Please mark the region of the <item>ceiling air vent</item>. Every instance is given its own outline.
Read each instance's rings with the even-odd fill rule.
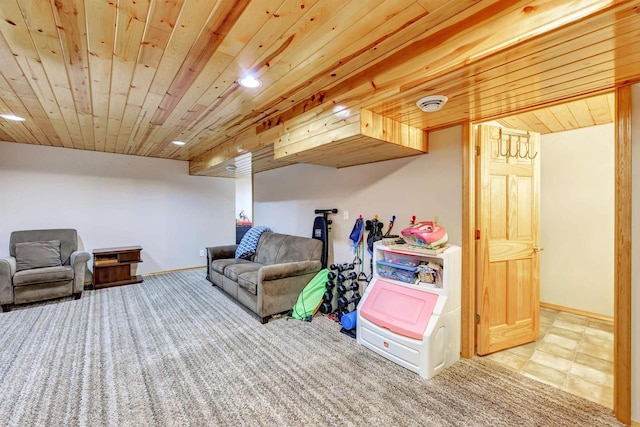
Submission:
[[[447,96],[439,95],[433,95],[431,96],[424,97],[418,100],[416,104],[422,111],[427,112],[434,112],[440,110],[448,100]]]

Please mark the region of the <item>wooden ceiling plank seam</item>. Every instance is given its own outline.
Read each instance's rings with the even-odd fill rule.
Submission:
[[[515,116],[510,116],[497,119],[495,120],[502,126],[512,129],[523,129],[523,130],[527,128],[527,124],[526,124],[520,119],[521,115],[517,115]]]
[[[218,50],[207,64],[205,70],[198,77],[194,85],[176,107],[177,116],[182,113],[181,117],[169,118],[162,126],[159,137],[173,137],[193,140],[188,129],[196,124],[205,116],[211,113],[210,109],[200,109],[194,106],[209,105],[224,96],[226,84],[237,80],[250,66],[241,69],[242,59],[236,48],[226,48],[225,44],[238,45],[228,40],[236,38],[248,38],[248,35],[234,37],[233,30],[225,39]],[[281,1],[274,2],[272,6],[267,5],[265,14],[261,4],[256,10],[250,9],[246,15],[251,24],[240,22],[234,27],[234,31],[244,31],[248,28],[254,28],[255,32],[241,50],[245,56],[255,58],[257,53],[266,45],[270,44],[269,39],[279,34],[271,28],[275,23],[291,17],[299,17],[300,11],[313,6],[317,1],[311,2],[303,9],[297,0],[288,0],[283,6]],[[178,133],[173,130],[176,122],[180,120],[185,120],[185,127]],[[215,75],[213,81],[206,76]],[[208,86],[206,90],[200,90],[203,85]],[[192,110],[199,110],[198,114],[192,114]],[[269,54],[267,49],[263,55]],[[251,54],[245,53],[250,50]]]
[[[9,133],[5,132],[4,128],[5,124],[4,123],[0,123],[0,141],[9,142],[19,142],[12,136]]]
[[[514,40],[513,34],[518,35],[529,31],[528,26],[534,15],[530,15],[523,22],[520,16],[520,7],[514,2],[507,8],[500,4],[490,8],[486,8],[464,20],[459,25],[447,27],[432,36],[433,41],[438,46],[420,55],[411,54],[407,55],[402,65],[411,70],[420,70],[420,75],[427,75],[421,79],[425,81],[431,80],[434,76],[443,75],[461,67],[465,63],[475,62],[489,56],[484,51],[497,43],[506,46],[510,40]],[[551,23],[558,16],[554,8],[541,8],[535,12],[543,16],[537,20],[547,19]],[[388,78],[385,74],[392,75],[393,71],[380,73],[376,78],[377,87]],[[501,32],[494,32],[490,24],[501,18]],[[508,39],[494,40],[503,33],[510,36],[501,36]],[[477,29],[478,22],[482,22],[484,28]],[[512,41],[510,46],[516,45],[515,41]],[[426,56],[430,57],[428,61],[424,60]]]
[[[183,4],[180,13],[176,16],[177,20],[169,26],[172,30],[161,58],[145,97],[142,109],[144,116],[135,123],[131,136],[134,140],[129,143],[136,147],[131,150],[132,154],[145,155],[154,150],[158,142],[151,140],[150,137],[156,127],[152,122],[152,118],[156,113],[176,74],[184,62],[190,48],[198,37],[209,18],[215,11],[221,0],[215,2],[199,0],[176,0]],[[152,22],[159,22],[163,24],[164,16],[157,16],[156,9],[152,13]]]
[[[187,127],[198,121],[200,117],[208,113],[205,108],[196,107],[202,104],[201,99],[214,88],[216,92],[214,99],[222,97],[225,90],[218,87],[226,87],[227,82],[234,82],[241,76],[238,71],[229,72],[228,66],[238,60],[228,53],[229,49],[222,49],[230,39],[248,37],[245,32],[249,29],[254,34],[251,39],[255,39],[255,34],[262,30],[266,21],[270,20],[272,16],[282,16],[279,7],[283,0],[279,0],[273,4],[255,3],[254,10],[248,8],[248,13],[242,15],[242,19],[246,15],[251,20],[251,24],[239,22],[234,25],[229,34],[225,37],[220,46],[205,65],[204,69],[197,77],[185,95],[181,98],[176,106],[172,115],[168,117],[160,127],[155,130],[154,137],[161,140],[166,139],[191,139],[185,132]],[[185,122],[181,129],[176,129],[177,123],[181,121]],[[299,2],[291,0],[296,6],[295,11],[300,9]],[[236,31],[243,35],[234,35]],[[197,110],[198,114],[193,113]]]
[[[141,123],[149,114],[143,110],[151,85],[154,80],[164,53],[177,22],[184,0],[180,0],[172,2],[153,2],[147,13],[146,26],[135,67],[127,99],[127,104],[121,128],[126,130],[118,136],[117,147],[123,147],[123,153],[130,154],[138,151],[141,138],[135,138],[139,133]]]
[[[337,113],[326,116],[318,118],[320,119],[301,122],[300,121],[286,122],[283,125],[284,134],[279,139],[279,145],[283,147],[293,142],[301,140],[311,135],[321,135],[354,123],[360,123],[360,114],[353,114],[347,117],[341,115]]]
[[[549,133],[549,129],[536,113],[535,110],[531,112],[526,112],[521,115],[521,120],[525,123],[526,127],[523,129],[530,129],[538,133]]]
[[[613,92],[607,95],[607,100],[610,113],[610,118],[612,122],[615,122],[616,102],[615,97],[615,93]]]
[[[331,64],[333,64],[337,61],[334,60],[333,59]],[[345,62],[341,60],[339,61],[336,62]],[[386,41],[381,42],[383,43]],[[302,74],[303,76],[303,73],[299,73]]]
[[[124,120],[127,103],[132,84],[137,61],[141,53],[142,42],[147,23],[150,6],[150,2],[142,2],[135,0],[120,1],[118,6],[116,20],[114,49],[111,74],[112,78],[109,105],[109,115],[107,127],[107,144],[104,151],[115,152],[123,152],[126,142],[123,138],[119,138]]]
[[[30,136],[22,142],[37,143],[41,145],[63,146],[59,138],[49,138],[41,131],[40,126],[47,128],[50,126],[48,120],[35,96],[29,97],[21,97],[16,94],[15,89],[11,86],[10,82],[6,80],[4,76],[0,74],[0,111],[17,115],[26,119],[22,124],[28,129]],[[42,112],[39,117],[32,113],[30,106],[33,106],[33,113]],[[54,131],[52,136],[56,135]],[[30,91],[32,89],[27,86]]]
[[[571,111],[566,104],[560,104],[562,105],[557,105],[549,107],[549,109],[558,119],[563,125],[567,129],[576,128],[578,127],[578,123]]]
[[[332,60],[331,63],[334,64],[335,64],[336,61],[334,60]],[[339,62],[345,62],[343,61],[337,61]],[[383,39],[383,41],[384,41],[384,40]],[[334,65],[332,65],[332,66],[333,66]],[[328,71],[328,70],[327,69],[327,71]],[[328,74],[328,73],[327,72],[327,74]]]
[[[607,62],[598,65],[580,69],[576,68],[559,76],[544,80],[544,86],[533,87],[523,79],[521,87],[509,86],[508,89],[514,91],[519,91],[519,95],[520,101],[539,98],[543,93],[547,95],[566,87],[576,87],[574,82],[578,81],[587,81],[586,85],[582,87],[582,93],[595,92],[605,90],[612,90],[613,86],[617,82],[612,69],[607,69]],[[627,64],[626,59],[618,61],[617,67],[617,72],[620,73],[619,77],[623,80],[628,76],[634,74],[633,67],[638,61]],[[496,108],[501,104],[498,100],[474,107],[492,108]],[[601,80],[607,75],[610,75],[610,83],[604,87],[599,85]],[[494,94],[491,89],[482,89],[483,96],[490,97]],[[576,65],[571,63],[566,66],[571,67]],[[552,101],[557,102],[558,98],[553,98]],[[629,70],[623,74],[622,70]],[[593,80],[590,87],[589,80]],[[514,105],[507,107],[513,109]],[[624,62],[624,67],[619,63]],[[494,91],[499,92],[498,87]],[[503,83],[502,87],[508,86]],[[534,98],[529,98],[530,94]],[[583,77],[575,77],[577,75]]]
[[[527,74],[521,74],[516,72],[508,73],[503,73],[504,78],[509,78],[509,83],[502,81],[495,82],[491,87],[481,86],[475,90],[481,91],[483,95],[483,99],[487,99],[499,93],[504,93],[505,89],[512,90],[517,90],[516,83],[522,83],[521,87],[527,86],[531,86],[531,76],[536,74],[531,74],[531,71],[526,71]],[[562,72],[561,76],[571,79],[575,73],[579,73],[590,72],[583,62],[569,63],[565,60],[564,66],[560,67],[556,67],[553,71],[545,71],[539,74],[541,80],[546,79],[546,76],[555,73]],[[594,67],[605,66],[611,61],[607,57],[609,54],[603,53],[604,57],[599,64],[593,64]],[[445,92],[451,95],[452,89]],[[458,94],[451,97],[454,101]],[[624,61],[623,58],[617,62]],[[528,69],[525,66],[523,70]]]
[[[316,6],[315,2],[311,8],[305,8],[304,17],[311,15],[313,16],[301,24],[301,28],[314,28],[318,25],[322,28],[323,19],[319,19],[327,14],[332,14],[325,16],[326,20],[338,14],[346,3],[342,1],[333,6],[327,2],[321,2],[317,3],[321,10],[319,15]],[[294,25],[290,25],[283,33],[280,39],[295,40],[299,45],[309,38],[310,34],[317,34],[317,28],[312,32],[309,30],[305,32]],[[231,108],[223,103],[216,102],[214,107],[219,108],[224,107],[227,117],[235,115],[236,109]],[[212,125],[208,122],[204,122],[191,132],[196,137],[204,130]],[[258,64],[268,62],[268,64],[274,60],[267,61],[265,55],[271,55],[268,48],[261,58],[254,63]],[[267,39],[278,39],[274,36],[280,33],[271,29],[272,26],[278,24],[274,24],[266,26],[271,34]],[[214,101],[213,100],[202,97],[197,103],[207,105]],[[268,85],[271,92],[275,92],[275,87],[272,81],[268,81]],[[215,109],[210,107],[205,113],[209,114]],[[256,37],[263,37],[263,31]],[[261,39],[257,39],[256,42],[262,44]],[[356,10],[363,10],[359,6]],[[255,94],[255,99],[260,94]],[[242,106],[238,102],[236,106]],[[260,66],[254,64],[253,67]]]
[[[526,57],[522,57],[512,62],[503,61],[501,68],[503,70],[498,76],[494,75],[491,80],[496,80],[502,77],[508,77],[512,82],[515,76],[519,75],[521,79],[530,79],[531,75],[536,75],[536,69],[532,68],[531,64],[536,63],[541,64],[542,56],[536,62],[528,62]],[[460,82],[465,78],[454,72],[454,75],[445,78],[433,80],[430,85],[439,87],[450,96],[450,100],[454,101],[459,91],[463,93],[468,89],[468,84]],[[572,53],[575,54],[576,50],[568,51],[563,51],[555,53],[549,53],[550,57],[544,59],[544,64],[550,63],[555,65],[545,65],[544,68],[548,74],[553,72],[553,70],[567,66],[567,59]],[[596,51],[600,55],[605,55],[609,54],[605,47],[611,40],[593,40],[595,44],[588,44],[582,49],[587,49],[591,52]],[[503,91],[502,82],[493,85],[493,87]],[[445,81],[456,86],[458,89],[447,87]],[[508,53],[504,53],[495,59],[498,60],[508,55]],[[486,80],[478,74],[477,77],[482,82]],[[403,114],[405,109],[401,109],[398,114]],[[378,111],[375,107],[371,107],[373,111]],[[405,96],[409,97],[410,93],[405,93]],[[420,95],[416,92],[415,96],[416,98]],[[408,105],[404,108],[413,108]]]
[[[2,119],[0,122],[5,132],[11,136],[10,142],[12,141],[26,143],[44,145],[52,145],[49,143],[41,144],[39,140],[35,136],[26,125],[26,122],[13,122]],[[0,96],[0,109],[8,108],[4,98]]]
[[[536,110],[531,112],[538,118],[540,122],[544,124],[547,129],[545,132],[538,132],[544,134],[555,132],[563,131],[565,129],[560,122],[551,111],[545,108],[541,110]]]
[[[63,52],[63,47],[59,38],[57,25],[54,18],[52,5],[48,2],[44,8],[41,0],[20,0],[21,11],[33,44],[39,57],[48,82],[52,89],[70,138],[70,148],[84,148],[76,108],[67,73]]]
[[[420,27],[421,25],[432,26],[427,31],[437,28],[444,21],[452,16],[459,17],[458,9],[453,8],[449,8],[450,15],[440,16],[439,14],[435,19],[436,14],[428,14],[423,19],[429,20],[425,23],[420,21],[413,27]],[[335,68],[336,64],[346,63],[347,66],[351,61],[342,58],[338,60],[330,59],[328,66],[328,68],[320,73],[315,74],[311,80],[316,80],[323,74],[328,74],[332,68]],[[328,86],[326,84],[321,87],[313,87],[305,83],[304,86],[306,90],[313,89],[313,91],[306,96],[312,96]],[[381,55],[375,59],[375,62],[370,62],[366,65],[371,65],[385,60],[394,53],[390,53]],[[456,6],[462,5],[462,10],[466,11],[467,6],[466,3],[460,2],[456,2]],[[338,80],[330,83],[334,85],[341,84],[348,76],[343,79]],[[403,45],[404,47],[408,44],[412,46],[417,43],[413,39]],[[370,48],[378,50],[378,42],[374,42]],[[361,69],[363,65],[359,64],[354,70]],[[307,75],[302,70],[298,70],[301,75]],[[388,40],[384,40],[380,45],[382,45]],[[425,36],[421,34],[422,39],[424,40]],[[345,55],[341,51],[339,55]],[[303,81],[299,83],[303,86]]]
[[[108,142],[107,135],[108,127],[110,95],[111,90],[113,53],[115,44],[115,30],[117,15],[117,2],[110,3],[106,2],[98,2],[93,4],[91,9],[85,11],[86,21],[87,44],[89,51],[89,74],[91,85],[92,108],[94,123],[94,141],[96,151],[107,152]]]
[[[189,162],[190,175],[193,169],[195,175],[204,174],[202,172],[218,164],[231,159],[245,152],[251,152],[273,143],[274,140],[280,137],[283,131],[281,126],[260,134],[256,134],[254,129],[249,129],[233,138],[226,141],[216,146],[198,157],[191,158]]]
[[[405,148],[409,148],[426,153],[428,152],[427,137],[427,133],[421,129],[415,128],[378,114],[365,109],[361,109],[359,114],[361,127],[360,132],[364,137],[370,137],[376,139]]]
[[[606,96],[590,98],[582,101],[586,103],[586,108],[588,109],[589,113],[592,118],[595,125],[610,123],[613,123],[613,120],[611,119],[612,111],[609,107],[609,104]]]
[[[0,73],[0,81],[2,84],[3,90],[1,98],[5,103],[5,113],[12,113],[27,119],[26,125],[32,134],[41,145],[47,145],[62,146],[62,142],[52,126],[38,98],[27,80],[15,58],[3,35],[0,32],[0,57],[4,57],[2,73]]]
[[[581,102],[570,102],[565,104],[575,119],[577,123],[577,128],[580,128],[594,126],[596,123],[593,118],[585,100]]]
[[[258,4],[252,3],[238,19],[235,27],[220,45],[218,51],[238,61],[238,66],[248,72],[251,63],[260,56],[255,53],[261,49],[257,46],[267,47],[272,45],[279,36],[280,32],[271,27],[291,26],[296,21],[311,7],[315,5],[318,0],[311,0],[302,7],[299,1],[293,0],[265,0]],[[248,50],[252,51],[249,61],[242,61],[241,52]],[[255,43],[258,38],[258,45],[251,47]]]
[[[222,1],[221,6],[209,19],[189,50],[181,66],[178,70],[156,112],[150,122],[155,125],[162,125],[173,111],[175,107],[204,68],[206,64],[229,33],[241,15],[249,4],[250,0],[238,0],[234,2]]]
[[[568,38],[557,34],[540,36],[535,42],[525,42],[521,45],[517,45],[490,57],[482,59],[471,66],[446,75],[433,78],[426,83],[431,87],[443,86],[448,83],[466,81],[472,77],[478,80],[484,80],[483,75],[489,75],[494,72],[496,68],[507,69],[504,73],[530,68],[532,63],[536,63],[542,59],[542,55],[552,55],[543,57],[546,61],[557,57],[564,61],[566,56],[586,48],[596,50],[598,45],[603,46],[615,37],[611,30],[603,24],[595,25],[596,29],[592,29],[590,25],[584,29],[581,25],[580,30],[591,30],[584,32],[570,43],[560,44],[560,40]],[[416,86],[416,90],[409,91],[401,89],[406,97],[419,96],[423,89]],[[624,29],[637,34],[637,25],[625,21],[623,25],[625,25]],[[385,111],[376,108],[378,104],[386,103],[385,99],[367,107],[384,115]],[[529,46],[533,44],[535,52],[531,53]],[[470,69],[476,70],[469,73]]]
[[[88,48],[86,33],[84,1],[78,0],[58,0],[53,3],[53,16],[65,61],[70,82],[78,112],[82,114],[92,114],[92,109],[88,70],[89,65],[87,56]]]
[[[388,128],[413,145],[414,128],[438,129],[464,120],[497,117],[513,112],[524,112],[523,119],[533,127],[542,127],[541,114],[532,110],[580,96],[582,101],[556,110],[562,122],[578,126],[610,119],[609,100],[611,87],[640,80],[640,54],[634,44],[640,36],[636,11],[639,2],[572,1],[559,5],[551,0],[488,1],[479,3],[465,0],[466,10],[438,27],[436,18],[462,3],[442,0],[386,2],[366,16],[372,20],[342,25],[355,6],[340,4],[339,20],[334,23],[343,38],[320,32],[328,23],[294,22],[281,27],[270,49],[260,49],[254,67],[264,66],[265,83],[276,82],[247,96],[231,81],[215,90],[214,84],[230,78],[239,61],[251,60],[251,48],[244,44],[264,27],[236,32],[232,29],[208,60],[201,62],[200,74],[187,83],[177,103],[161,90],[171,88],[188,55],[173,69],[181,52],[171,51],[185,45],[193,49],[194,36],[189,44],[183,41],[193,35],[185,26],[171,27],[164,23],[144,26],[142,39],[167,40],[164,49],[136,47],[136,63],[125,70],[132,76],[128,83],[114,62],[119,37],[114,33],[110,58],[105,45],[88,46],[109,32],[111,7],[118,22],[118,7],[133,5],[129,2],[83,2],[86,18],[68,16],[70,32],[84,35],[72,25],[84,25],[89,65],[91,114],[82,114],[83,94],[75,90],[82,78],[81,57],[74,56],[75,67],[70,69],[68,34],[62,32],[60,8],[76,6],[80,0],[48,0],[45,8],[36,0],[8,0],[0,13],[10,20],[0,20],[0,33],[14,56],[1,72],[0,93],[6,106],[29,111],[29,122],[15,126],[14,134],[33,143],[57,139],[64,147],[91,148],[86,131],[101,133],[99,114],[93,115],[96,87],[107,95],[103,148],[165,158],[190,159],[190,171],[220,171],[220,163],[235,162],[239,152],[265,148],[275,140],[296,130],[326,141],[323,130],[339,123],[331,110],[338,104],[353,112],[374,104],[385,110],[377,131],[383,136]],[[407,152],[390,144],[378,145],[365,139],[346,137],[292,157],[291,162],[309,158],[339,167],[362,161],[401,157]],[[160,5],[186,25],[200,19],[199,34],[205,31],[207,18],[186,19],[193,7],[225,8],[211,0],[173,0]],[[576,11],[582,7],[603,9],[575,22],[537,36],[555,10]],[[451,89],[446,109],[429,115],[418,112],[414,101],[428,90]],[[453,35],[430,51],[410,51],[421,40],[436,41],[448,31]],[[174,105],[161,124],[153,121],[164,99]],[[185,149],[165,144],[172,135],[182,135],[192,143]],[[429,34],[415,36],[419,25],[434,22]],[[101,7],[109,12],[100,15],[104,27],[91,25]],[[101,89],[93,77],[105,74],[106,65],[111,67]],[[146,89],[131,88],[144,77],[150,80]],[[606,103],[585,97],[606,92]],[[216,95],[209,104],[199,102],[208,91]],[[293,0],[273,0],[274,4],[295,6]],[[292,27],[302,32],[291,38],[284,37]],[[138,67],[157,58],[157,68]],[[257,14],[261,6],[254,1],[247,8]],[[215,75],[198,78],[208,70],[219,70]],[[354,57],[332,69],[337,58],[344,59]],[[440,58],[448,63],[438,64],[423,62]],[[151,8],[141,0],[134,7]],[[308,10],[305,19],[319,15]],[[263,133],[265,123],[276,124]],[[333,40],[350,46],[335,47]],[[266,158],[264,168],[276,161]],[[44,131],[48,125],[55,137]],[[362,32],[359,38],[348,35]],[[243,162],[239,172],[246,173]],[[237,55],[223,55],[227,50]]]
[[[476,71],[465,77],[471,77],[479,72],[490,73],[495,67],[502,67],[515,60],[538,55],[549,50],[554,51],[558,48],[577,49],[576,41],[587,39],[594,42],[602,40],[602,32],[610,33],[610,15],[614,14],[617,10],[609,10],[597,15],[586,21],[576,23],[571,27],[580,26],[580,29],[571,30],[566,27],[557,28],[553,30],[536,36],[530,39],[525,39],[491,55],[478,59],[474,59],[471,63],[476,64]],[[422,79],[403,85],[400,90],[404,92],[432,81],[441,76],[433,74]],[[520,46],[528,46],[522,54],[518,53]],[[448,73],[444,73],[445,77],[451,75]],[[557,33],[564,33],[559,37]],[[599,17],[597,22],[592,21]],[[473,69],[473,66],[466,68]],[[515,52],[516,56],[512,56]]]
[[[77,0],[59,0],[52,3],[55,21],[61,45],[70,86],[75,104],[84,149],[95,150],[94,126],[91,99],[88,54],[84,7],[84,2]]]
[[[334,167],[338,168],[347,167],[387,160],[389,158],[382,154],[385,150],[389,148],[388,144],[374,138],[364,137],[360,135],[353,138],[328,143],[326,148],[321,146],[295,154],[291,156],[298,162]],[[416,150],[397,149],[393,154],[395,158],[410,157],[425,154]],[[325,154],[328,148],[332,153],[331,158]]]
[[[11,52],[12,56],[33,93],[44,110],[48,111],[49,119],[62,145],[67,147],[71,146],[69,133],[63,120],[60,109],[50,86],[45,72],[21,11],[16,2],[6,1],[0,9],[0,14],[2,22],[12,22],[8,26],[4,26],[2,31],[3,41]]]

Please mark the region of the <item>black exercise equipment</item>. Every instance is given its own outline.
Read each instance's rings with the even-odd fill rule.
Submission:
[[[333,307],[331,303],[329,302],[323,302],[320,307],[319,310],[322,314],[329,314],[333,311]]]
[[[354,281],[348,286],[343,285],[345,284],[340,284],[337,289],[339,294],[342,295],[350,291],[355,291],[359,290],[360,286],[358,282]]]
[[[331,214],[336,214],[339,210],[335,208],[331,209],[316,209],[314,213],[322,215],[315,218],[313,227],[312,238],[319,240],[323,242],[323,250],[321,260],[323,270],[327,266],[329,251],[329,233],[331,229],[332,220],[327,217]]]
[[[358,292],[354,292],[351,298],[349,299],[343,296],[338,299],[338,307],[341,309],[345,309],[349,304],[354,303],[357,307],[357,305],[361,299],[361,297]]]

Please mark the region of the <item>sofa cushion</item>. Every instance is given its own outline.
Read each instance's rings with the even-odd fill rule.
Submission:
[[[55,282],[73,280],[73,268],[69,266],[57,266],[53,267],[47,267],[21,271],[16,273],[13,278],[13,283],[15,287],[51,282]]]
[[[62,265],[70,265],[69,259],[72,253],[78,249],[78,244],[77,233],[75,229],[45,229],[43,230],[31,230],[13,231],[10,236],[9,255],[16,257],[15,248],[18,243],[56,240],[60,241],[60,255]]]
[[[247,263],[242,263],[230,265],[225,268],[224,272],[224,276],[234,281],[237,281],[239,275],[248,272],[254,271],[258,271],[263,265],[251,262],[245,262]]]
[[[242,238],[236,249],[235,258],[247,259],[248,260],[252,259],[255,253],[260,237],[263,233],[272,231],[269,227],[263,226],[257,226],[253,227],[246,232]]]
[[[215,271],[221,274],[224,274],[224,271],[227,266],[231,265],[249,263],[253,262],[243,259],[229,258],[227,259],[219,259],[212,261],[211,266],[213,271]]]
[[[17,271],[19,271],[41,268],[61,266],[60,240],[50,240],[48,241],[40,241],[16,243],[15,247]]]
[[[257,295],[257,291],[258,271],[253,271],[249,272],[246,272],[239,275],[237,280],[238,286],[244,289],[254,295]]]
[[[265,265],[269,265],[292,262],[316,260],[320,260],[322,255],[322,248],[323,244],[320,240],[304,237],[288,235],[276,233],[263,233],[258,244],[254,261]]]

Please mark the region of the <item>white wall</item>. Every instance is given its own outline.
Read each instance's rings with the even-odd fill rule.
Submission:
[[[10,231],[24,229],[63,228],[76,228],[83,248],[90,252],[95,248],[134,245],[143,246],[143,262],[136,267],[139,274],[206,265],[206,258],[199,257],[199,250],[207,246],[234,243],[235,182],[230,179],[188,176],[188,162],[12,143],[0,142],[0,256],[7,256]]]
[[[541,139],[541,200],[540,243],[544,250],[540,255],[540,301],[608,316],[613,316],[614,175],[614,124],[607,124],[592,127],[544,135]]]
[[[235,217],[238,218],[239,212],[243,211],[250,220],[253,221],[253,200],[252,177],[246,177],[244,178],[239,178],[235,180]]]
[[[355,257],[349,246],[349,236],[359,214],[370,220],[376,213],[385,224],[384,233],[393,214],[397,217],[392,234],[397,234],[407,226],[412,215],[416,216],[418,221],[430,220],[439,215],[439,221],[448,231],[450,243],[460,245],[462,240],[462,127],[456,126],[429,134],[429,154],[407,158],[339,169],[310,165],[296,165],[256,174],[254,178],[254,212],[256,225],[266,225],[278,232],[311,237],[315,209],[339,208],[339,214],[330,216],[334,221],[331,233],[334,256],[329,262],[350,262]],[[349,219],[344,219],[344,211],[348,211]]]
[[[640,85],[636,84],[632,88],[632,205],[632,314],[631,329],[632,351],[631,373],[632,379],[631,395],[632,407],[632,420],[640,423]]]

